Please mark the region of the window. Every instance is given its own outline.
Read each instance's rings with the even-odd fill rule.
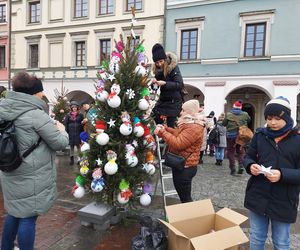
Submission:
[[[112,14],[113,12],[113,1],[115,0],[99,0],[99,15]]]
[[[5,53],[5,46],[0,46],[0,68],[5,68],[5,62],[6,58]]]
[[[75,66],[77,67],[81,67],[85,66],[85,59],[86,53],[85,42],[83,41],[79,41],[75,42]]]
[[[32,2],[29,2],[29,23],[39,23],[40,21],[40,1],[36,1]]]
[[[75,0],[74,17],[76,18],[83,17],[87,17],[88,13],[88,1],[86,0]]]
[[[241,38],[240,51],[240,58],[247,60],[254,60],[270,56],[270,47],[271,31],[271,27],[274,21],[274,16],[275,10],[263,10],[261,11],[256,11],[240,13]]]
[[[181,48],[180,59],[183,60],[192,60],[197,59],[197,46],[198,34],[198,30],[196,29],[192,29],[194,30],[183,30],[181,33]]]
[[[131,9],[131,7],[135,7],[136,10],[142,10],[142,0],[127,0],[126,9],[126,11],[130,11]]]
[[[101,39],[100,42],[100,62],[101,64],[102,60],[108,60],[108,61],[110,60],[111,44],[111,40],[109,39]]]
[[[183,61],[200,61],[200,52],[201,32],[203,29],[203,24],[206,17],[194,17],[196,18],[182,19],[175,19],[175,30],[177,34],[177,46],[176,54],[180,57],[179,59]]]
[[[258,24],[248,24],[246,25],[245,46],[244,57],[264,56],[265,41],[266,23],[262,23]]]
[[[6,22],[6,4],[1,4],[0,7],[0,23],[2,23]]]
[[[33,44],[29,45],[29,68],[38,68],[39,58],[38,44]]]

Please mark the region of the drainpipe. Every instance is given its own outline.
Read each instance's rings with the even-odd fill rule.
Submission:
[[[167,4],[167,0],[164,0],[164,11],[163,26],[163,46],[165,49],[166,41],[166,20]]]
[[[12,0],[9,0],[9,9],[8,14],[9,12],[8,27],[8,64],[7,69],[8,85],[8,89],[11,90],[11,54],[12,56],[11,49],[11,31],[12,27],[11,23],[12,17],[11,19],[12,11]]]

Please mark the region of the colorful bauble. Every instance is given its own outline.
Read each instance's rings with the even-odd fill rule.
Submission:
[[[119,193],[117,199],[119,203],[123,205],[129,202],[129,198],[125,197],[123,197],[122,198],[121,193]]]
[[[86,175],[89,171],[89,167],[87,166],[82,166],[80,169],[80,174],[82,175]]]
[[[126,136],[131,134],[132,132],[132,126],[131,124],[127,124],[123,123],[120,127],[119,130],[121,134]]]
[[[143,206],[147,206],[151,204],[151,196],[148,194],[146,193],[140,196],[140,204]]]
[[[93,181],[91,183],[91,187],[92,191],[97,192],[101,192],[103,190],[104,186],[103,180],[102,179],[104,178],[99,178],[101,179],[93,179]]]
[[[89,144],[84,142],[81,147],[80,150],[81,148],[81,152],[85,152],[90,150],[90,145]]]
[[[146,172],[147,173],[150,175],[153,175],[154,174],[156,169],[155,170],[155,166],[151,163],[148,163],[144,164],[144,169]]]
[[[144,99],[140,99],[138,103],[138,107],[139,109],[144,111],[148,109],[150,105],[149,104],[147,100],[143,98]]]
[[[96,142],[100,145],[106,145],[109,141],[109,136],[104,132],[100,133],[100,134],[96,136]]]
[[[76,186],[78,185],[74,186],[72,192],[73,192],[73,196],[76,198],[78,198],[78,199],[83,197],[85,195],[85,191],[84,187],[80,186]]]
[[[109,175],[111,175],[115,174],[118,170],[118,166],[115,162],[115,160],[110,160],[105,164],[104,169],[105,173]]]
[[[82,175],[81,177],[80,175],[76,177],[76,185],[79,186],[84,186],[86,184],[86,180]]]

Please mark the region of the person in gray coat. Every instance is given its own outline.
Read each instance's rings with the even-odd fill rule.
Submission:
[[[14,242],[17,236],[19,249],[34,250],[35,230],[37,217],[47,212],[50,208],[57,197],[56,178],[55,151],[62,150],[68,145],[68,135],[65,131],[64,125],[51,119],[45,111],[47,108],[46,104],[42,99],[44,95],[42,82],[37,78],[25,72],[19,72],[13,79],[12,83],[13,91],[8,91],[5,99],[0,100],[0,121],[14,121],[19,150],[21,155],[31,146],[41,138],[41,141],[37,148],[26,157],[18,168],[11,172],[0,172],[0,177],[2,190],[4,201],[4,207],[7,212],[5,219],[2,236],[1,250],[10,250],[14,248]]]
[[[215,165],[220,165],[221,167],[224,157],[225,149],[227,145],[226,133],[227,131],[226,127],[222,125],[222,123],[225,117],[225,113],[221,113],[217,121],[216,125],[218,129],[220,134],[219,139],[219,144],[215,145],[215,155],[216,161]]]

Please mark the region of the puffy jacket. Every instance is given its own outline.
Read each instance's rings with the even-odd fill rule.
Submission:
[[[251,119],[247,112],[242,111],[238,114],[233,114],[232,112],[228,112],[225,117],[222,124],[227,128],[227,132],[231,133],[232,132],[237,134],[240,126],[245,125],[247,126]]]
[[[167,116],[178,116],[181,111],[183,100],[183,95],[182,90],[184,85],[181,73],[177,64],[177,59],[175,54],[168,52],[167,54],[168,60],[167,58],[166,63],[168,63],[167,67],[166,78],[162,71],[156,69],[154,64],[155,79],[166,81],[166,84],[160,87],[160,95],[159,99],[156,103],[153,111],[156,113]]]
[[[297,211],[299,199],[300,183],[300,136],[296,130],[291,131],[286,137],[277,143],[273,139],[268,137],[258,129],[251,141],[244,160],[244,165],[246,169],[247,173],[251,175],[246,188],[245,202],[244,203],[245,207],[254,212],[261,215],[266,215],[272,219],[287,223],[291,223],[295,222],[297,215]],[[252,176],[250,170],[250,166],[254,163],[268,167],[272,166],[273,169],[278,169],[281,173],[281,178],[279,182],[272,183],[262,174],[256,176]]]
[[[158,134],[169,146],[169,151],[180,155],[186,158],[186,167],[192,167],[197,166],[199,161],[201,145],[202,145],[204,127],[202,125],[193,123],[187,123],[182,125],[175,129],[167,127],[163,130],[163,129],[159,130]]]
[[[0,120],[14,121],[20,154],[22,154],[41,137],[42,140],[38,147],[25,158],[19,168],[9,173],[4,172],[0,172],[1,185],[4,198],[4,207],[10,215],[20,218],[24,218],[42,214],[49,210],[57,195],[56,184],[56,174],[55,151],[64,149],[68,144],[68,134],[65,132],[60,132],[45,111],[47,107],[44,101],[34,96],[18,92],[8,91],[5,99],[2,99],[0,103]]]

